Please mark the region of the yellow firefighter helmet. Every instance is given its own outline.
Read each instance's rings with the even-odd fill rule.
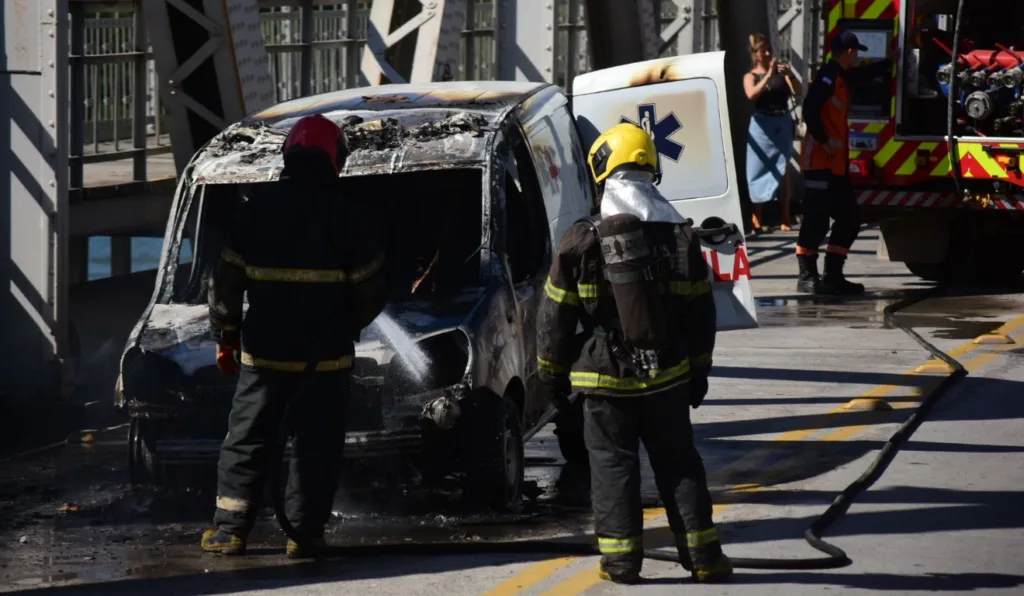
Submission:
[[[613,172],[624,169],[634,169],[645,170],[657,175],[657,166],[658,154],[652,138],[640,127],[631,123],[620,123],[600,135],[593,144],[588,155],[588,164],[596,183],[600,184]]]

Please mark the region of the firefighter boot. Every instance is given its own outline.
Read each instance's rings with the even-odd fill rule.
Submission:
[[[614,571],[608,571],[602,565],[599,570],[599,575],[600,579],[618,584],[629,585],[639,584],[641,580],[639,572],[634,570],[622,571],[618,570]]]
[[[860,295],[864,293],[865,289],[864,285],[852,282],[846,279],[843,273],[843,268],[846,260],[846,256],[833,253],[827,253],[825,258],[824,265],[825,272],[820,284],[818,293],[822,294],[839,295]]]
[[[720,554],[711,564],[704,566],[697,567],[692,573],[693,579],[700,583],[710,583],[722,581],[733,574],[733,567],[729,558],[724,554]]]
[[[204,551],[226,555],[241,555],[245,554],[247,542],[247,537],[233,534],[219,528],[214,528],[204,532],[201,541],[201,547]]]
[[[323,538],[314,538],[309,540],[310,544],[304,547],[290,539],[287,541],[286,548],[287,557],[291,559],[312,559],[322,557],[326,551],[326,544]]]
[[[799,274],[797,288],[798,292],[813,294],[818,292],[821,281],[818,271],[817,264],[817,254],[812,255],[797,255],[799,270]]]

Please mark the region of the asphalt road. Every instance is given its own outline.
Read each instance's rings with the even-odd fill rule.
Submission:
[[[289,564],[283,557],[283,538],[269,520],[261,524],[254,556],[233,560],[199,553],[198,538],[212,511],[212,493],[202,490],[172,497],[156,493],[135,494],[123,483],[124,428],[95,436],[91,442],[0,461],[0,591],[69,594],[212,594],[549,595],[676,594],[681,588],[695,594],[833,594],[938,592],[1024,595],[1024,433],[1019,432],[1024,405],[1024,288],[984,293],[955,287],[947,296],[926,300],[899,317],[966,367],[970,374],[948,392],[885,473],[825,535],[853,558],[852,566],[832,571],[739,571],[728,585],[692,586],[679,566],[653,561],[644,566],[645,585],[625,588],[597,580],[596,559],[478,555],[458,557],[415,556]],[[700,448],[712,479],[718,527],[728,553],[735,556],[790,558],[816,555],[801,539],[804,528],[868,466],[881,445],[934,387],[940,374],[914,370],[934,359],[901,331],[884,327],[883,306],[927,286],[898,265],[875,259],[876,231],[866,230],[854,248],[847,272],[868,285],[870,294],[857,300],[817,300],[795,294],[794,234],[773,234],[749,240],[761,328],[719,334],[710,397],[694,415]],[[558,536],[583,537],[591,530],[587,514],[558,512],[542,501],[519,516],[496,518],[462,515],[442,498],[392,495],[392,501],[354,495],[340,500],[329,538],[334,542],[451,540],[465,541]],[[550,435],[545,433],[528,446],[536,464],[527,471],[545,497],[567,480]],[[647,547],[668,546],[670,537],[647,474]],[[1015,343],[976,344],[974,338],[998,330]],[[883,411],[844,407],[855,401],[891,406]]]

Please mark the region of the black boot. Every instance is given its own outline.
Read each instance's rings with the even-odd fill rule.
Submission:
[[[799,274],[797,286],[797,291],[812,294],[817,293],[821,281],[817,267],[817,254],[813,255],[797,255],[799,270]]]
[[[824,265],[825,272],[820,284],[818,293],[834,295],[860,295],[865,292],[865,288],[862,284],[851,282],[844,277],[843,268],[847,257],[834,253],[827,253],[825,258]]]

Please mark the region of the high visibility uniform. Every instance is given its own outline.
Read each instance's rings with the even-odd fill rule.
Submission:
[[[577,222],[566,232],[554,257],[538,314],[537,337],[538,368],[541,381],[554,391],[581,391],[584,397],[584,436],[590,459],[595,529],[602,554],[602,573],[623,577],[638,574],[642,565],[642,514],[640,487],[639,440],[644,441],[682,561],[705,569],[723,556],[712,517],[712,503],[701,458],[694,445],[689,409],[693,401],[699,404],[706,390],[716,332],[716,313],[699,240],[690,225],[655,222],[642,224],[653,254],[666,255],[667,270],[659,271],[660,289],[672,343],[659,353],[660,372],[653,378],[638,374],[634,364],[622,351],[619,314],[605,274],[600,241],[589,222]],[[577,336],[578,323],[583,325],[583,336]]]
[[[226,345],[240,343],[241,370],[229,420],[229,428],[220,453],[215,522],[220,529],[244,537],[252,527],[264,490],[283,410],[290,399],[298,399],[286,499],[289,520],[302,534],[320,537],[331,512],[342,451],[355,340],[382,310],[386,300],[383,256],[367,217],[330,182],[319,184],[289,178],[287,167],[281,180],[240,205],[237,222],[226,240],[209,289],[209,314],[215,340]],[[296,397],[295,391],[311,356],[318,360],[309,389]],[[248,295],[248,309],[243,318],[243,293]]]
[[[834,220],[826,252],[845,257],[858,234],[860,225],[855,196],[849,179],[848,124],[851,97],[849,84],[871,79],[891,69],[891,61],[876,62],[866,67],[844,70],[833,60],[821,67],[810,85],[803,104],[803,117],[808,130],[802,147],[801,164],[804,182],[804,213],[797,246],[797,255],[817,255],[819,246],[829,231],[830,219]]]

